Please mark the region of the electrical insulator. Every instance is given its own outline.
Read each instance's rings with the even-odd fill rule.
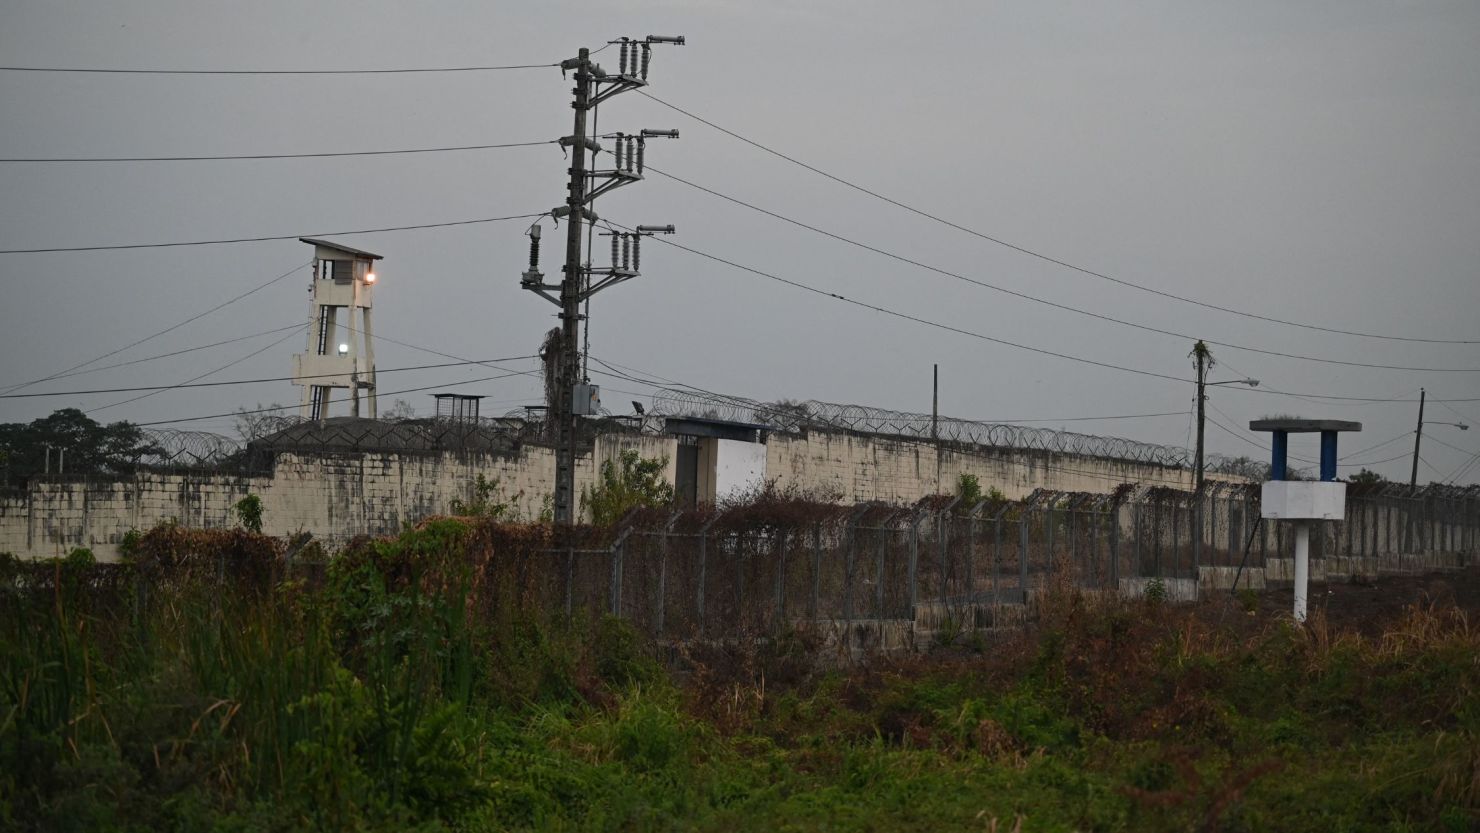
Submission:
[[[634,146],[636,142],[635,138],[628,137],[626,141],[627,142],[626,161],[626,169],[628,173],[632,173],[634,168]]]
[[[637,162],[636,166],[638,174],[642,174],[644,167],[645,145],[645,141],[639,139],[637,149]]]
[[[619,246],[618,236],[613,233],[611,241],[611,264],[613,269],[617,268],[619,260],[618,250]]]
[[[631,241],[631,236],[624,234],[622,240],[622,268],[626,269],[630,268]]]
[[[647,81],[651,51],[650,46],[646,43],[642,43],[642,54],[640,76],[642,80]]]
[[[619,133],[614,143],[615,146],[613,151],[614,157],[614,170],[620,170],[622,166],[622,153],[623,141]]]
[[[529,267],[531,272],[538,272],[540,244],[540,237],[538,225],[531,231],[531,238],[529,260]]]
[[[634,272],[640,272],[640,254],[641,236],[637,234],[633,249],[633,259],[632,268]]]
[[[620,47],[620,70],[619,74],[624,76],[628,74],[628,43],[626,38],[623,38]]]

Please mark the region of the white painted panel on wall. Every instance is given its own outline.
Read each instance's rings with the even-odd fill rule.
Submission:
[[[731,499],[764,485],[766,473],[766,445],[758,443],[719,439],[717,443],[715,493],[716,502]]]

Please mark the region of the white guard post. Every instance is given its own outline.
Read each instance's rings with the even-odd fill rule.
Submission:
[[[1309,582],[1309,544],[1312,521],[1344,519],[1345,483],[1336,481],[1337,432],[1361,430],[1361,423],[1335,420],[1269,419],[1250,422],[1250,431],[1270,431],[1273,436],[1270,480],[1263,484],[1261,495],[1261,516],[1265,519],[1292,522],[1295,532],[1293,615],[1297,621],[1304,622],[1307,617]],[[1321,438],[1320,481],[1291,481],[1287,479],[1288,437],[1289,433],[1319,433]]]

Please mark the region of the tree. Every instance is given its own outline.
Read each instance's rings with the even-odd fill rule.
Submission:
[[[636,450],[629,449],[622,451],[619,460],[620,468],[610,460],[603,462],[596,485],[582,490],[581,501],[582,510],[590,512],[593,525],[602,526],[616,523],[632,508],[665,506],[673,503],[675,496],[674,487],[662,478],[668,463],[667,457],[658,459],[642,458]]]
[[[6,481],[24,485],[33,476],[46,472],[49,453],[53,473],[61,469],[67,474],[112,475],[130,471],[143,456],[162,452],[138,427],[126,421],[102,425],[76,408],[65,408],[29,423],[0,423],[0,456],[3,460]]]
[[[411,403],[406,400],[398,398],[394,400],[390,407],[383,413],[382,418],[399,420],[416,418],[415,410]]]
[[[239,408],[235,413],[234,421],[237,433],[243,440],[249,442],[263,437],[280,428],[279,418],[287,412],[287,408],[276,403],[265,407],[259,402],[252,408]]]
[[[1387,482],[1387,479],[1381,475],[1366,468],[1363,468],[1357,473],[1353,475],[1349,478],[1349,482],[1355,484],[1378,484]]]

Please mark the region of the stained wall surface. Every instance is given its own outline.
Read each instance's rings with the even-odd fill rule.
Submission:
[[[549,447],[526,444],[507,454],[358,452],[278,454],[270,473],[249,476],[218,472],[142,472],[122,478],[39,479],[24,493],[0,498],[0,550],[31,558],[64,554],[74,547],[88,547],[101,559],[116,558],[118,544],[130,529],[143,530],[170,519],[192,526],[218,528],[234,525],[232,505],[250,493],[262,500],[264,531],[277,536],[308,532],[332,549],[361,534],[389,534],[428,516],[453,512],[454,501],[473,501],[478,477],[498,484],[494,494],[523,519],[536,520],[554,490],[555,454]],[[976,474],[983,490],[996,488],[1009,498],[1021,498],[1037,488],[1107,493],[1123,482],[1188,488],[1191,472],[1163,466],[1035,451],[959,447],[909,439],[814,431],[802,434],[772,434],[748,455],[732,455],[750,477],[758,470],[779,487],[847,503],[867,501],[909,503],[931,494],[954,491],[959,474]],[[593,453],[577,458],[577,493],[592,484],[597,467],[630,448],[647,458],[667,458],[666,480],[673,483],[677,443],[673,436],[600,435]]]

